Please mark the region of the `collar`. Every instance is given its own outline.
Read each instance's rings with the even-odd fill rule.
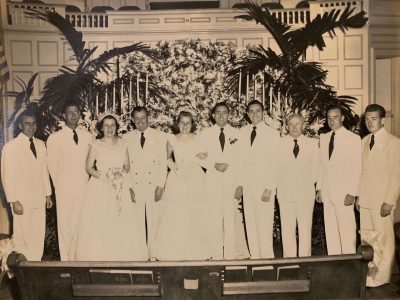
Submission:
[[[70,133],[73,134],[73,129],[72,129],[66,125],[63,127],[63,131],[64,129],[65,131]],[[80,126],[76,127],[75,131],[78,132],[79,131],[79,127]]]
[[[251,123],[250,122],[249,127],[252,131],[253,127],[256,127],[256,130],[267,127],[267,126],[264,120],[261,121],[261,122],[256,125],[254,125]]]
[[[370,141],[372,136],[373,135],[374,135],[374,142],[379,144],[384,143],[385,139],[388,134],[387,130],[383,127],[380,129],[375,133],[373,134],[371,132],[368,140]]]
[[[386,134],[384,133],[387,133],[386,129],[383,127],[381,128],[377,131],[377,132],[373,134],[371,132],[371,136],[374,135],[375,140],[377,139],[384,138],[382,137]]]
[[[291,139],[290,140],[294,142],[295,138],[298,142],[302,140],[303,140],[304,136],[303,134],[302,134],[296,138],[293,137],[288,134],[287,136]]]
[[[340,136],[344,134],[345,134],[346,130],[347,131],[345,127],[343,126],[336,131],[335,132],[335,136]],[[331,130],[331,134],[335,131]]]
[[[18,136],[19,140],[20,139],[25,143],[30,143],[29,139],[26,135],[21,132]],[[34,141],[35,139],[35,137],[31,137],[33,138]]]
[[[229,130],[230,125],[229,124],[228,122],[224,127],[221,127],[216,124],[213,125],[214,129],[219,132],[221,131],[221,128],[223,128],[225,133],[228,129]]]

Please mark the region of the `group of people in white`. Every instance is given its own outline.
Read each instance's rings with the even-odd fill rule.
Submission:
[[[288,135],[282,137],[263,121],[264,109],[262,102],[252,101],[247,106],[248,125],[239,130],[229,125],[229,106],[223,102],[217,103],[211,113],[216,124],[194,135],[195,122],[191,112],[181,111],[177,117],[177,135],[171,135],[149,127],[148,112],[145,107],[135,107],[131,116],[136,129],[118,137],[119,121],[117,116],[107,113],[98,118],[98,129],[101,136],[94,140],[88,131],[78,126],[81,113],[75,102],[67,102],[64,109],[65,126],[48,137],[47,145],[34,137],[37,126],[37,118],[33,112],[27,111],[20,118],[21,133],[3,147],[1,167],[4,190],[13,212],[13,241],[16,248],[30,260],[40,260],[43,252],[45,231],[45,208],[53,205],[49,173],[55,189],[60,257],[62,261],[118,261],[235,259],[235,232],[239,229],[235,218],[238,202],[242,199],[248,248],[251,259],[274,258],[273,233],[275,194],[279,202],[284,257],[311,256],[311,237],[314,201],[323,203],[328,255],[356,253],[356,226],[354,204],[361,212],[361,238],[370,241],[371,232],[384,237],[373,247],[382,255],[379,264],[368,276],[367,286],[376,286],[389,282],[394,253],[393,213],[400,190],[400,140],[384,129],[385,109],[377,104],[368,105],[365,112],[365,122],[370,134],[363,139],[343,127],[344,117],[339,106],[328,107],[326,117],[331,131],[321,135],[319,140],[303,136],[304,118],[298,114],[292,114],[287,119]],[[296,227],[298,231],[298,244],[297,248]]]

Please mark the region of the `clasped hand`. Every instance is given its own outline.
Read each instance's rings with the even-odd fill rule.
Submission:
[[[201,160],[205,160],[208,156],[207,152],[203,152],[199,153],[195,156]]]
[[[218,171],[223,173],[224,172],[228,169],[229,165],[230,164],[224,163],[215,163],[214,168]]]

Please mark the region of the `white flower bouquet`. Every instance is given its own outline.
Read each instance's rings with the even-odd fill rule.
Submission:
[[[111,185],[115,193],[115,198],[116,210],[119,216],[121,215],[122,207],[122,193],[125,179],[127,174],[125,170],[121,168],[109,168],[106,173],[106,177],[109,182]]]

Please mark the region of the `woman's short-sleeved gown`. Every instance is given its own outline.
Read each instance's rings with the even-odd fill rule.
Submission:
[[[108,174],[108,178],[111,182],[103,181],[93,177],[89,180],[85,194],[77,232],[76,253],[76,260],[85,261],[141,261],[148,260],[148,251],[142,230],[146,230],[140,227],[136,214],[135,203],[132,202],[129,191],[129,182],[125,173],[122,180],[119,175],[123,173],[123,166],[127,148],[127,143],[119,139],[113,145],[104,143],[100,140],[96,140],[92,144],[93,149],[96,153],[96,168],[105,174]]]
[[[177,167],[177,170],[169,172],[163,197],[161,201],[164,201],[162,214],[161,214],[156,232],[154,246],[153,257],[159,260],[202,260],[209,259],[211,255],[209,232],[207,225],[207,208],[204,193],[204,182],[205,174],[199,163],[199,159],[195,156],[200,152],[201,146],[198,137],[194,136],[190,140],[183,141],[172,135],[169,141],[172,147]]]

